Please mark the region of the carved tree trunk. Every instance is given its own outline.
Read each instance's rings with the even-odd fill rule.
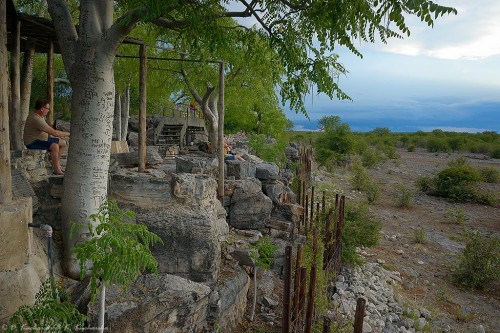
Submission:
[[[0,44],[0,175],[1,179],[0,184],[0,204],[6,204],[12,202],[12,184],[10,158],[9,120],[8,109],[8,86],[7,63],[8,55],[5,41],[7,40],[6,13],[6,0],[0,0],[0,40],[2,41]]]
[[[29,114],[30,108],[31,87],[33,76],[33,67],[35,50],[35,46],[33,40],[29,40],[29,48],[24,54],[23,63],[21,71],[21,81],[20,85],[21,93],[20,101],[21,111],[21,139],[24,131],[24,126],[27,118]]]
[[[107,189],[115,98],[114,73],[113,67],[116,53],[123,39],[128,35],[139,18],[139,14],[129,13],[127,19],[113,23],[113,0],[89,0],[80,2],[80,19],[77,32],[65,0],[47,0],[49,12],[53,20],[60,45],[64,64],[73,91],[72,96],[71,142],[68,153],[68,160],[64,183],[64,195],[62,201],[62,214],[64,249],[64,268],[69,276],[76,278],[80,277],[79,267],[71,250],[75,244],[88,237],[88,225],[93,222],[88,217],[96,213],[101,204],[107,197]],[[71,227],[74,222],[84,225],[77,235],[77,229]]]
[[[10,119],[10,132],[11,148],[15,150],[20,150],[23,148],[23,144],[21,134],[21,109],[20,86],[20,35],[21,21],[16,21],[16,30],[14,35],[15,47],[11,54],[11,93],[9,113]]]

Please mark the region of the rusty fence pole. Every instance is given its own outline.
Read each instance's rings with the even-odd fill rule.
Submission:
[[[307,282],[307,268],[305,267],[301,267],[300,276],[301,280],[300,282],[299,299],[299,303],[298,316],[296,320],[295,327],[296,331],[299,331],[302,327],[303,322],[304,318],[305,302],[306,300],[305,293]]]
[[[306,311],[306,317],[305,328],[304,333],[311,333],[312,327],[312,319],[314,312],[315,291],[316,285],[316,281],[317,267],[316,262],[318,247],[318,229],[314,227],[313,234],[313,253],[311,269],[310,273],[310,277],[308,297],[308,301]]]
[[[324,248],[323,257],[323,270],[326,270],[328,266],[329,261],[331,237],[331,233],[330,231],[331,227],[332,209],[330,209],[327,214],[326,216],[325,225]]]
[[[360,297],[357,300],[357,301],[354,324],[354,333],[362,333],[363,331],[363,322],[365,311],[366,300],[364,298]]]
[[[294,284],[293,288],[294,292],[293,297],[292,327],[296,327],[295,323],[298,317],[299,311],[299,298],[301,279],[302,252],[302,244],[298,244],[296,255],[295,268]]]
[[[310,206],[310,219],[309,219],[311,223],[313,222],[314,210],[314,199],[315,195],[314,186],[312,186],[311,189]]]
[[[309,207],[309,197],[307,193],[305,196],[305,211],[304,230],[304,234],[307,238],[308,230],[308,225]]]
[[[284,275],[284,279],[283,312],[282,333],[290,333],[290,312],[291,290],[291,282],[292,260],[292,248],[289,244],[285,249],[285,258]]]
[[[322,194],[322,213],[325,213],[326,209],[325,191],[323,191]]]
[[[323,322],[323,329],[322,333],[330,333],[331,325],[331,319],[327,317],[324,317]]]

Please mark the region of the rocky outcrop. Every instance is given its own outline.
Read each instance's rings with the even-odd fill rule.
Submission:
[[[272,200],[262,192],[262,186],[259,180],[254,178],[248,178],[240,180],[228,180],[225,184],[225,196],[228,197],[225,202],[229,211],[229,216],[228,223],[232,226],[239,229],[262,229],[270,215],[273,207]]]
[[[111,333],[161,332],[168,333],[204,332],[207,326],[207,320],[209,309],[209,303],[211,291],[209,287],[177,276],[167,274],[158,276],[148,275],[138,278],[135,282],[126,292],[114,286],[108,287],[106,295],[106,313],[105,322],[106,332]],[[89,316],[94,324],[91,326],[96,327],[98,311],[97,302],[89,304]]]
[[[111,187],[112,196],[122,202],[133,204],[136,214],[137,222],[145,225],[162,239],[164,245],[155,245],[151,250],[158,261],[160,273],[174,274],[198,282],[212,282],[216,280],[220,266],[221,242],[225,240],[228,230],[228,226],[225,220],[226,213],[221,204],[216,198],[216,192],[217,184],[215,180],[205,175],[173,174],[172,180],[151,178],[145,175],[125,175],[112,177]]]

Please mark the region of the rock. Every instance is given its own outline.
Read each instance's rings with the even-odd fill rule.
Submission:
[[[231,203],[229,209],[229,224],[234,227],[240,229],[260,229],[264,228],[266,220],[269,218],[273,207],[271,199],[263,194],[260,183],[257,179],[248,178],[241,180],[236,180],[235,183],[234,191],[231,197]]]
[[[291,161],[297,161],[299,158],[299,152],[297,148],[289,145],[290,146],[285,147],[285,156]]]
[[[256,174],[256,167],[255,163],[243,161],[233,160],[225,161],[226,169],[226,177],[233,177],[236,179],[242,179],[250,177],[254,178]]]
[[[269,297],[265,296],[264,296],[262,300],[263,305],[272,309],[273,309],[278,305],[278,301],[275,300]]]
[[[249,250],[236,250],[230,253],[230,254],[234,259],[238,261],[240,265],[251,267],[255,267],[255,262],[253,258],[251,258]]]
[[[274,163],[266,162],[262,162],[264,163],[260,163],[256,164],[256,175],[255,177],[261,180],[278,180],[279,178],[279,170],[278,166]]]
[[[202,284],[187,280],[177,276],[167,274],[158,276],[148,275],[139,277],[126,293],[120,288],[113,286],[107,287],[106,300],[106,331],[111,333],[144,332],[169,332],[173,333],[194,332],[201,332],[207,325],[207,315],[209,310],[210,288]],[[94,327],[97,325],[98,301],[90,304],[88,314]]]
[[[247,295],[250,283],[250,280],[246,272],[241,268],[236,268],[236,274],[227,280],[223,282],[222,286],[218,288],[220,297],[220,304],[217,316],[217,322],[222,332],[233,332],[239,322],[241,322],[246,310],[247,300]]]

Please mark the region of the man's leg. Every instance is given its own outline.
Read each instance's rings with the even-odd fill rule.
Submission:
[[[57,143],[52,143],[50,147],[50,152],[53,169],[54,173],[57,174],[61,174],[63,173],[61,169],[60,162],[59,144]]]
[[[59,147],[59,160],[60,162],[63,153],[67,145],[66,141],[62,139],[60,139],[58,143]]]

